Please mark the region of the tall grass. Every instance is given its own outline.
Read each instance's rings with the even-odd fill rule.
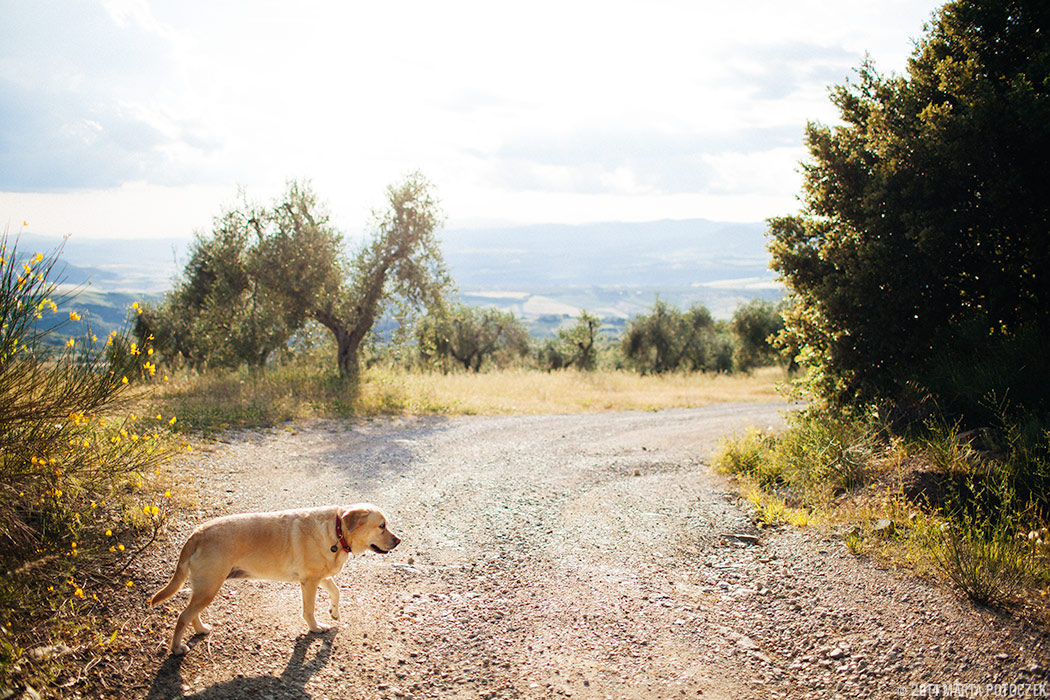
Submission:
[[[753,431],[727,439],[714,459],[718,468],[742,480],[742,492],[755,507],[759,522],[791,522],[798,509],[808,510],[820,519],[838,522],[859,516],[868,529],[852,526],[843,537],[847,547],[856,554],[865,550],[865,541],[880,540],[878,550],[929,563],[956,588],[975,602],[1005,605],[1050,585],[1050,555],[1046,536],[1050,435],[1035,422],[1001,420],[998,427],[977,433],[960,433],[959,424],[933,419],[921,431],[904,440],[891,441],[873,419],[812,408],[794,415],[788,429],[775,437]],[[906,502],[899,470],[903,464],[917,465],[939,486],[920,501]],[[893,527],[875,532],[871,525],[878,519],[890,520]],[[984,443],[980,449],[972,442],[978,434]]]
[[[856,489],[868,483],[881,453],[874,426],[865,420],[842,421],[829,414],[812,409],[788,415],[789,428],[777,437],[751,431],[742,436],[727,438],[715,458],[716,465],[725,472],[745,477],[762,488],[787,490],[797,501],[816,505],[842,493]]]

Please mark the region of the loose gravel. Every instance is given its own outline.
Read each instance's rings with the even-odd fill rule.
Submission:
[[[237,435],[184,464],[185,488],[197,492],[199,503],[170,528],[169,539],[137,561],[135,594],[145,598],[168,579],[183,539],[197,523],[216,514],[367,501],[383,506],[403,544],[389,556],[367,554],[350,561],[337,580],[343,595],[341,623],[323,635],[306,632],[297,584],[230,580],[204,617],[216,627],[210,636],[193,638],[186,657],[168,657],[163,648],[187,593],[139,617],[126,633],[150,653],[129,656],[120,697],[228,699],[617,698],[885,698],[905,696],[997,697],[1050,695],[1050,639],[1008,615],[978,608],[939,586],[851,555],[839,538],[815,528],[756,531],[750,513],[706,463],[711,452],[726,433],[781,426],[785,404],[766,403],[656,412],[514,417],[421,418],[356,422],[325,421]]]

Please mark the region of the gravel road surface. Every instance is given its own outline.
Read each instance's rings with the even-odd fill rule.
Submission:
[[[369,554],[350,560],[339,577],[342,620],[324,634],[307,633],[297,584],[230,580],[204,617],[216,630],[193,638],[185,657],[168,657],[163,649],[188,592],[145,614],[132,634],[154,646],[141,682],[123,697],[224,699],[521,698],[843,698],[1048,696],[1049,639],[1006,615],[975,607],[944,589],[850,554],[839,538],[815,528],[755,531],[749,513],[706,463],[721,437],[749,426],[781,426],[784,403],[718,405],[701,409],[609,414],[402,419],[355,422],[322,421],[268,431],[242,433],[189,461],[183,488],[198,491],[200,507],[182,515],[164,542],[136,562],[136,581],[144,597],[167,581],[183,540],[193,526],[216,514],[367,501],[383,506],[403,544],[388,556]],[[327,594],[319,592],[319,621],[327,622]]]

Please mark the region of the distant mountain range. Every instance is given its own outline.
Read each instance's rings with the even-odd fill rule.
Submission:
[[[464,303],[494,306],[516,312],[537,335],[548,334],[584,309],[599,316],[615,327],[650,307],[657,297],[683,308],[697,302],[706,305],[717,318],[728,318],[736,307],[753,298],[777,299],[784,293],[768,267],[769,256],[765,248],[764,223],[727,223],[695,219],[634,223],[613,223],[578,225],[540,225],[447,230],[440,233],[444,255]],[[61,276],[68,285],[87,285],[99,322],[108,297],[114,308],[105,313],[107,324],[134,298],[148,299],[164,293],[185,263],[190,239],[79,239],[73,235],[65,241],[61,261],[66,264]],[[19,238],[19,249],[25,253],[50,251],[63,241],[27,234]]]

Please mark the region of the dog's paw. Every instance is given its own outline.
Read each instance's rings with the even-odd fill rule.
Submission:
[[[202,622],[198,624],[194,624],[194,628],[196,633],[200,635],[207,635],[211,633],[214,627]]]
[[[318,623],[315,623],[309,626],[312,633],[322,633],[328,631],[332,627]]]
[[[184,643],[180,643],[171,647],[170,651],[173,656],[180,656],[186,654],[188,651],[188,646]]]
[[[330,608],[330,614],[332,619],[334,620],[338,620],[340,619],[339,614],[339,612],[338,608],[334,607]]]

